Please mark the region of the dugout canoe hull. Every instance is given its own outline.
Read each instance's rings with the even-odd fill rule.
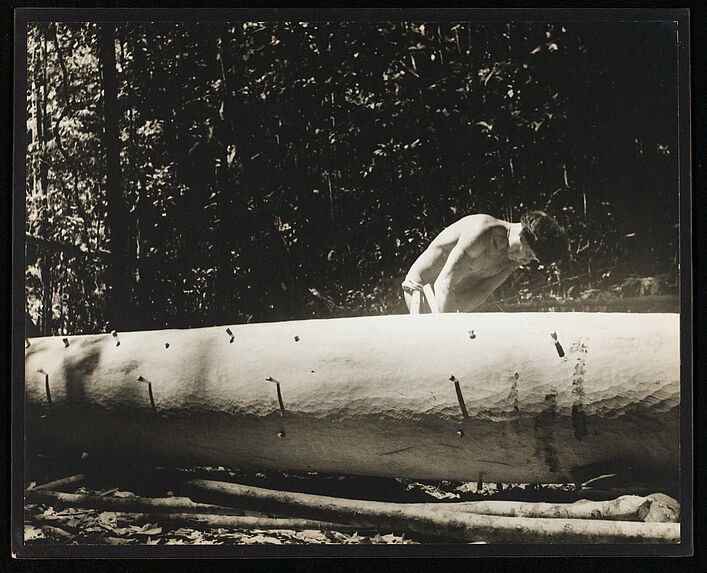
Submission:
[[[125,333],[31,339],[25,351],[26,429],[28,451],[84,451],[163,463],[324,472],[433,479],[552,483],[578,481],[598,472],[640,467],[673,474],[679,466],[679,314],[525,313],[457,314],[346,318]]]

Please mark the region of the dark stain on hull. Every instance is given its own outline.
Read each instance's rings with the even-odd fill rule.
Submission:
[[[587,421],[583,406],[584,397],[585,393],[583,388],[584,376],[586,373],[586,357],[582,355],[588,353],[588,348],[582,341],[573,344],[570,350],[573,354],[578,353],[577,361],[572,378],[572,393],[575,399],[572,409],[572,421],[575,438],[580,440],[588,435]]]
[[[539,413],[535,420],[535,427],[536,439],[538,446],[538,450],[542,450],[545,462],[550,472],[555,473],[559,471],[559,459],[554,444],[554,431],[557,415],[557,403],[556,394],[547,394],[545,398],[545,406],[542,412]]]
[[[519,373],[516,372],[512,380],[511,385],[511,389],[508,396],[508,400],[512,402],[513,408],[513,417],[511,423],[515,430],[519,430],[521,425],[520,418],[519,402],[518,387]]]
[[[572,408],[572,413],[571,415],[575,438],[580,440],[588,434],[586,416],[583,410],[582,404],[574,404]]]
[[[70,401],[77,400],[82,401],[86,400],[85,385],[90,376],[97,370],[101,360],[101,352],[99,347],[95,344],[86,350],[82,355],[73,357],[67,356],[63,364],[64,376],[66,383],[66,398]],[[125,365],[121,365],[121,375],[126,375],[139,366],[139,362],[131,361]]]

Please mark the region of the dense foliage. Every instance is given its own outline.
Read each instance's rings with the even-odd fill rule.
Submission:
[[[516,221],[525,208],[544,208],[570,230],[572,256],[564,268],[522,270],[497,292],[496,300],[547,287],[558,297],[619,284],[629,276],[663,275],[675,282],[678,246],[676,27],[667,23],[230,23],[217,24],[146,24],[40,23],[28,28],[26,280],[28,311],[44,333],[177,327],[297,318],[402,312],[399,284],[409,266],[439,230],[465,214],[481,212]]]

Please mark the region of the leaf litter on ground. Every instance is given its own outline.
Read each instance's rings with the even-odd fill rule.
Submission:
[[[416,544],[421,542],[407,536],[410,532],[386,533],[373,531],[349,533],[330,530],[286,530],[241,529],[226,527],[181,527],[168,523],[160,523],[134,514],[73,507],[55,507],[42,504],[27,504],[25,508],[25,543],[30,544],[143,544],[147,545],[172,544]],[[394,479],[387,482],[384,495],[401,502],[408,501],[451,502],[478,499],[541,497],[546,494],[563,495],[569,501],[575,492],[572,485],[543,485],[440,481],[425,482],[403,479]],[[323,490],[339,482],[347,487],[357,483],[358,478],[347,476],[326,476],[313,473],[298,475],[281,472],[254,473],[236,472],[220,466],[182,470],[190,476],[207,473],[218,479],[229,481],[235,478],[247,484],[250,480],[265,487],[297,490],[297,484],[304,484],[315,494],[319,485]],[[141,494],[118,487],[91,488],[84,484],[75,488],[73,492],[88,495],[123,498]],[[176,483],[167,483],[161,495],[174,494]],[[244,511],[244,515],[261,515],[256,512]]]

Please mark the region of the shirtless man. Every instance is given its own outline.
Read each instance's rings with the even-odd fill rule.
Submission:
[[[412,314],[419,314],[424,296],[430,312],[469,312],[475,309],[519,267],[535,259],[544,264],[561,261],[569,250],[566,235],[555,219],[540,211],[532,211],[522,215],[520,223],[512,223],[482,214],[469,215],[454,223],[442,231],[412,265],[402,285],[407,306]]]

